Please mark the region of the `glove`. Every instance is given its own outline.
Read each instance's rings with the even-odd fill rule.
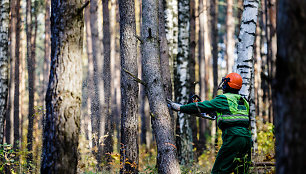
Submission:
[[[180,110],[180,106],[183,106],[181,104],[177,103],[175,103],[169,99],[167,99],[168,106],[171,107],[172,110],[179,111]]]

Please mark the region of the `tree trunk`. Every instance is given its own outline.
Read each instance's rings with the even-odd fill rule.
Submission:
[[[217,26],[218,22],[218,0],[211,0],[210,7],[210,11],[211,19],[210,24],[211,22],[211,37],[212,45],[213,63],[213,79],[214,83],[213,92],[213,96],[214,98],[217,94],[218,82],[218,30]]]
[[[83,6],[82,1],[70,2],[61,2],[52,0],[51,25],[51,33],[52,37],[51,42],[52,46],[51,59],[51,69],[49,83],[46,98],[46,115],[44,119],[43,146],[41,173],[76,173],[77,171],[79,134],[80,126],[82,87],[82,59],[81,57],[83,48],[83,28],[84,24],[83,17]]]
[[[204,27],[204,12],[203,14],[204,9],[204,5],[203,1],[206,1],[204,0],[200,0],[199,3],[198,11],[199,15],[199,24],[198,43],[198,52],[199,72],[199,81],[200,91],[199,95],[200,95],[202,100],[207,98],[206,97],[206,93],[205,92],[207,87],[207,83],[205,80],[205,71],[207,70],[205,66],[205,50],[204,45],[205,47],[204,40],[204,30],[206,30]],[[207,120],[205,119],[199,119],[199,137],[198,141],[196,145],[197,146],[196,151],[196,160],[202,154],[205,148],[206,142],[206,138],[205,133],[207,129]]]
[[[276,64],[276,74],[274,82],[274,110],[276,138],[276,173],[283,174],[298,174],[305,173],[305,169],[306,161],[304,160],[306,151],[306,136],[304,128],[306,123],[305,116],[306,109],[305,105],[306,101],[305,89],[306,89],[305,77],[306,71],[305,72],[306,37],[305,32],[306,28],[305,21],[305,13],[306,5],[305,1],[297,0],[278,0],[278,6],[277,27],[278,25],[277,36],[278,39],[277,44],[278,48]]]
[[[255,108],[255,103],[254,99],[251,94],[254,87],[254,65],[253,50],[256,31],[256,27],[259,1],[244,0],[244,11],[243,11],[241,24],[239,36],[238,50],[237,71],[242,77],[243,83],[240,93],[250,104],[250,109],[251,131],[254,148],[255,152],[257,149],[257,135],[256,131]]]
[[[92,60],[93,72],[91,77],[93,84],[93,89],[91,93],[91,119],[93,139],[92,138],[93,148],[93,153],[97,161],[97,167],[99,168],[102,161],[102,147],[100,143],[104,140],[100,137],[104,138],[105,128],[105,115],[104,115],[101,102],[105,102],[99,99],[104,99],[103,90],[101,90],[100,85],[102,78],[100,72],[102,72],[101,61],[102,63],[102,46],[101,48],[102,43],[99,38],[98,19],[98,0],[91,0],[90,3],[90,25],[92,42],[91,47],[92,45]]]
[[[19,110],[20,106],[19,105],[19,98],[20,90],[19,92],[20,72],[20,29],[21,25],[20,24],[21,20],[20,13],[20,0],[17,0],[13,2],[16,3],[14,7],[15,7],[14,11],[14,17],[16,21],[15,32],[15,58],[11,57],[16,60],[15,61],[14,84],[14,140],[13,147],[15,150],[19,149],[20,135],[20,133],[19,128],[20,130],[19,115],[20,115]]]
[[[178,5],[178,50],[177,59],[175,62],[174,70],[175,74],[174,82],[175,88],[175,94],[176,102],[183,104],[187,104],[192,84],[190,77],[191,75],[189,70],[190,66],[190,11],[189,13],[190,7],[190,0],[179,0]],[[179,112],[177,120],[177,129],[176,131],[178,135],[176,142],[177,142],[179,161],[180,159],[180,164],[190,164],[193,159],[193,145],[191,123],[191,115],[185,114]]]
[[[121,156],[121,163],[122,167],[120,170],[121,173],[138,173],[139,156],[138,141],[138,119],[137,115],[138,105],[137,107],[138,99],[138,83],[130,78],[128,74],[124,71],[128,71],[137,77],[138,72],[137,63],[137,46],[136,33],[135,10],[135,6],[134,1],[130,0],[119,0],[120,24],[120,39],[121,61],[121,105],[122,109],[121,124],[121,146],[120,150]]]
[[[34,103],[35,83],[35,54],[35,48],[32,52],[33,46],[31,45],[35,43],[32,42],[33,32],[32,9],[32,4],[31,0],[27,0],[26,5],[26,25],[27,55],[27,59],[28,79],[29,101],[28,114],[28,123],[27,144],[27,149],[29,153],[27,157],[27,161],[28,167],[31,171],[31,166],[28,164],[32,163],[33,157],[32,150],[33,144],[32,146],[33,132],[33,121],[35,111],[34,107]]]
[[[158,13],[159,13],[157,0],[144,0],[142,6],[142,13],[143,11],[142,20],[142,36],[143,40],[142,47],[142,63],[145,85],[146,83],[146,91],[149,101],[151,113],[152,126],[154,134],[156,139],[157,149],[157,165],[159,173],[180,173],[179,165],[178,163],[174,138],[174,133],[171,129],[171,120],[169,112],[167,107],[166,100],[161,73],[161,69],[159,57],[160,55],[159,39],[158,22]]]
[[[109,163],[111,160],[111,156],[106,154],[109,154],[113,152],[113,141],[112,137],[113,133],[113,125],[111,117],[111,109],[110,105],[111,91],[111,61],[110,56],[111,52],[110,37],[110,24],[109,9],[108,5],[109,1],[108,0],[104,0],[102,1],[103,9],[103,45],[104,57],[103,70],[104,92],[104,114],[103,114],[105,118],[105,133],[106,137],[104,142],[105,146],[104,145],[103,155],[107,155],[106,156],[105,162],[106,160],[108,166],[108,170],[110,166]]]
[[[226,24],[226,52],[225,57],[226,55],[226,61],[227,67],[226,74],[233,72],[234,60],[234,52],[235,42],[234,38],[235,30],[235,23],[233,15],[233,0],[227,0],[227,5]]]
[[[1,37],[0,44],[0,74],[0,125],[0,144],[3,144],[4,134],[4,123],[6,115],[7,107],[8,87],[8,80],[9,74],[8,70],[9,66],[9,18],[10,11],[9,6],[9,0],[1,0],[0,3],[0,39]]]
[[[48,83],[49,74],[50,70],[51,49],[51,36],[50,38],[51,33],[50,26],[51,28],[50,17],[50,0],[45,0],[45,39],[44,43],[45,47],[44,51],[45,55],[44,56],[43,81],[42,99],[43,102],[45,100],[45,96]],[[44,107],[45,109],[45,106]]]

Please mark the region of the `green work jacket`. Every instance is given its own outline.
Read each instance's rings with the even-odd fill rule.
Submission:
[[[201,102],[187,104],[180,107],[180,112],[191,114],[197,114],[200,112],[202,113],[217,112],[217,119],[218,127],[223,131],[222,136],[229,135],[243,136],[247,137],[251,137],[249,129],[248,130],[249,124],[249,103],[238,94],[226,93],[222,95],[219,95],[215,98],[209,101],[205,101]]]

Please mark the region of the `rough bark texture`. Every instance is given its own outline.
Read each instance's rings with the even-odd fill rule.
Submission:
[[[243,83],[240,93],[250,104],[250,109],[251,131],[254,148],[254,150],[257,150],[257,135],[256,131],[255,108],[255,104],[254,95],[251,94],[254,87],[254,63],[253,52],[255,37],[257,20],[259,0],[245,0],[244,3],[244,11],[243,11],[241,24],[239,36],[238,50],[237,71],[242,77]]]
[[[137,44],[136,33],[135,10],[135,5],[133,0],[119,0],[120,24],[120,42],[121,64],[121,105],[122,109],[121,122],[121,146],[120,150],[121,156],[121,166],[120,173],[138,173],[139,156],[138,141],[138,119],[137,115],[138,107],[137,105],[138,101],[138,83],[132,79],[130,77],[124,70],[129,72],[136,76],[137,76],[138,72],[137,63]]]
[[[4,134],[4,122],[6,114],[7,106],[8,86],[8,77],[9,57],[9,46],[8,48],[9,40],[9,11],[10,13],[9,4],[9,0],[1,0],[0,3],[0,144],[3,144]]]
[[[226,52],[225,57],[226,55],[227,71],[226,69],[227,73],[226,74],[233,72],[234,60],[234,52],[235,42],[234,38],[235,30],[235,23],[233,15],[233,0],[227,0],[227,6],[226,25]]]
[[[306,19],[306,2],[299,0],[278,0],[278,6],[277,27],[278,25],[277,36],[278,39],[277,44],[278,47],[276,65],[276,76],[274,82],[274,112],[276,136],[276,173],[283,174],[300,174],[305,173],[306,159],[305,161],[306,145],[306,139],[305,128],[306,122],[305,115],[306,109],[305,105],[306,101],[306,92],[305,94],[306,84],[305,77],[306,71],[305,67],[306,43],[306,34],[305,36],[306,27],[305,23]]]
[[[160,51],[159,45],[158,16],[158,1],[154,0],[144,0],[143,2],[142,9],[143,13],[142,18],[142,36],[143,40],[142,49],[142,65],[144,77],[144,80],[146,84],[146,91],[149,101],[151,112],[151,116],[153,131],[156,139],[157,149],[157,165],[159,173],[180,173],[179,165],[178,163],[174,138],[174,134],[171,128],[171,120],[169,112],[167,107],[165,94],[162,81],[159,57]]]
[[[111,117],[111,109],[110,105],[111,93],[111,61],[110,56],[111,52],[110,37],[111,37],[110,30],[110,25],[109,8],[108,6],[109,2],[108,0],[104,0],[102,1],[103,9],[103,45],[104,57],[103,70],[104,92],[104,112],[103,114],[105,118],[105,133],[106,137],[104,142],[105,146],[104,145],[103,155],[106,155],[106,159],[105,160],[109,167],[109,163],[111,159],[110,155],[107,155],[108,154],[112,153],[113,149],[113,136],[112,138],[113,132],[113,125]]]
[[[84,24],[83,19],[83,6],[82,1],[68,1],[60,2],[55,0],[51,0],[51,33],[52,37],[51,42],[51,69],[48,88],[46,98],[46,115],[44,119],[43,146],[41,173],[69,173],[73,174],[77,172],[79,132],[80,128],[82,81],[82,61],[81,57],[83,48],[83,28]]]
[[[177,58],[174,65],[174,69],[175,75],[174,79],[175,93],[175,101],[182,104],[187,104],[192,84],[190,77],[190,73],[189,69],[191,65],[190,64],[190,12],[189,14],[190,6],[190,0],[179,0],[178,3],[178,51]],[[185,114],[179,112],[178,114],[176,131],[178,135],[176,142],[177,142],[179,161],[180,159],[180,164],[189,164],[193,159],[193,153],[191,121],[191,115]]]
[[[97,165],[98,169],[102,160],[102,147],[100,142],[102,142],[104,137],[105,127],[105,118],[103,114],[101,117],[102,111],[101,98],[104,99],[103,92],[99,85],[101,83],[102,79],[100,72],[103,69],[100,67],[100,63],[103,59],[102,54],[102,43],[99,38],[98,19],[98,0],[92,0],[90,3],[90,20],[91,38],[92,42],[91,46],[92,48],[92,62],[91,66],[92,72],[90,77],[92,81],[92,85],[93,89],[91,91],[91,120],[93,138],[92,141],[94,149],[93,148],[93,153],[98,163]]]

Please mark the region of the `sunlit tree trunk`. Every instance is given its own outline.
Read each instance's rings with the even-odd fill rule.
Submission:
[[[241,24],[239,36],[238,50],[237,71],[242,77],[243,83],[240,93],[250,104],[250,110],[251,130],[252,138],[255,152],[257,149],[257,135],[256,131],[255,108],[255,102],[253,97],[251,94],[254,87],[254,64],[253,51],[255,38],[258,10],[259,0],[252,1],[254,0],[244,0],[244,11],[243,11]]]
[[[137,60],[137,46],[136,33],[135,10],[135,6],[134,1],[130,0],[119,0],[120,24],[120,38],[121,72],[121,105],[122,109],[121,124],[121,149],[120,147],[122,169],[121,167],[120,172],[123,173],[138,173],[139,156],[138,141],[138,119],[137,115],[138,105],[137,107],[138,99],[138,83],[130,78],[130,76],[125,71],[129,72],[136,76],[138,75]]]
[[[199,78],[200,92],[199,94],[202,100],[206,99],[206,95],[205,91],[207,87],[207,83],[205,80],[205,71],[207,70],[205,66],[205,55],[204,30],[205,32],[204,23],[204,2],[202,2],[206,0],[200,0],[198,10],[199,16],[198,20],[199,24],[198,43],[198,52],[199,72]],[[202,153],[205,148],[206,140],[205,131],[206,133],[207,127],[207,120],[205,119],[199,119],[199,137],[198,141],[196,145],[196,158],[198,158]]]
[[[44,101],[47,87],[49,75],[50,69],[51,50],[51,33],[50,26],[51,28],[50,17],[50,1],[52,0],[45,0],[45,39],[44,43],[45,47],[44,51],[45,55],[44,55],[43,80],[43,88],[42,96],[42,101]]]
[[[44,119],[43,148],[41,173],[77,173],[78,153],[78,149],[81,111],[82,83],[82,68],[83,32],[84,21],[83,20],[83,10],[84,6],[81,1],[67,1],[61,2],[54,0],[52,0],[51,13],[51,33],[52,37],[51,42],[52,46],[51,50],[51,67],[49,83],[46,98],[46,105],[47,111]]]
[[[164,91],[161,74],[161,69],[159,57],[160,57],[160,48],[158,40],[159,40],[158,17],[159,12],[158,7],[158,0],[144,0],[142,6],[142,36],[143,40],[142,47],[142,64],[144,77],[144,81],[146,85],[146,93],[148,97],[150,106],[153,131],[156,139],[157,149],[157,165],[159,173],[180,173],[179,165],[178,163],[174,138],[174,133],[171,126],[171,120],[168,108],[167,108],[165,92]]]
[[[234,38],[235,30],[235,21],[233,15],[233,0],[227,0],[227,6],[226,25],[226,52],[225,57],[226,55],[226,60],[227,70],[226,74],[233,72],[234,60],[234,52],[235,42]]]
[[[306,36],[305,32],[306,28],[305,21],[306,10],[306,5],[305,1],[297,0],[278,0],[277,31],[277,45],[278,47],[276,65],[276,74],[274,82],[274,109],[276,141],[276,173],[283,174],[294,173],[298,174],[305,173],[305,169],[306,161],[304,160],[306,151],[306,136],[304,127],[306,123],[305,116],[306,109],[305,104],[306,95],[305,91],[306,87],[305,71],[306,61],[305,63],[306,47]]]
[[[9,74],[8,70],[9,66],[9,16],[10,11],[9,6],[9,0],[1,0],[0,3],[0,39],[1,37],[0,44],[0,74],[0,144],[3,144],[4,134],[4,122],[6,114],[7,106],[8,86],[8,80]]]

